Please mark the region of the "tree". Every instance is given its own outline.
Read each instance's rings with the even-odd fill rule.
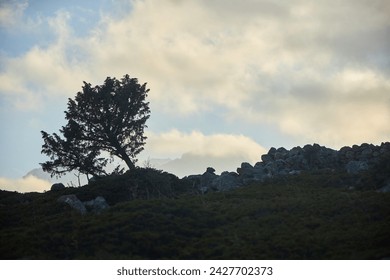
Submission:
[[[55,133],[51,135],[44,131],[41,131],[44,142],[42,146],[42,152],[51,158],[41,165],[44,171],[50,172],[52,176],[60,176],[72,170],[77,170],[82,173],[97,176],[106,175],[105,167],[114,157],[118,157],[125,162],[129,169],[135,168],[136,157],[143,149],[146,138],[143,134],[146,127],[146,122],[150,115],[149,103],[145,101],[149,91],[146,87],[146,83],[140,86],[137,79],[126,75],[120,80],[108,77],[103,85],[92,87],[91,84],[85,82],[81,92],[77,93],[74,100],[69,97],[65,119],[69,122],[60,129],[61,137]],[[103,156],[105,151],[109,158]]]

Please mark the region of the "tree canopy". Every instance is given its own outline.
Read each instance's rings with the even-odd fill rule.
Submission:
[[[134,169],[136,161],[136,157],[143,149],[146,138],[144,134],[145,124],[150,116],[150,108],[146,98],[149,91],[146,87],[146,83],[141,85],[136,78],[130,78],[128,74],[119,79],[107,77],[103,85],[93,87],[90,83],[85,82],[82,91],[78,92],[74,99],[69,98],[65,117],[68,123],[60,129],[61,136],[55,133],[51,135],[44,131],[41,132],[44,142],[42,146],[42,153],[48,155],[50,160],[40,164],[44,171],[50,172],[52,176],[59,175],[75,170],[88,175],[99,176],[107,174],[105,168],[109,162],[113,161],[113,157],[118,157],[125,162],[129,169]]]

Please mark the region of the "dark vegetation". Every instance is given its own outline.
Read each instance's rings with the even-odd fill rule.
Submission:
[[[351,190],[337,183],[346,179],[344,173],[316,171],[251,185],[231,191],[200,194],[193,188],[191,182],[167,173],[148,168],[131,170],[125,174],[107,177],[80,188],[71,188],[43,193],[32,193],[0,192],[0,255],[2,259],[381,259],[390,257],[390,193],[379,193],[370,187]],[[100,195],[105,197],[111,208],[99,214],[81,215],[67,205],[58,203],[56,198],[65,194],[76,194],[80,200],[88,200]]]

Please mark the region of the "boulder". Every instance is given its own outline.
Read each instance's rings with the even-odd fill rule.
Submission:
[[[272,161],[272,157],[271,156],[267,154],[263,154],[261,157],[262,162],[266,164],[267,163],[271,162]]]
[[[288,154],[288,152],[285,148],[281,147],[282,148],[278,148],[274,154],[274,159],[277,160],[284,160]]]
[[[211,167],[208,167],[205,173],[202,174],[200,178],[200,189],[202,193],[207,192],[210,187],[212,187],[212,183],[218,176],[214,173],[215,171],[215,169]]]
[[[207,174],[208,173],[214,174],[216,170],[212,167],[208,167],[206,170]]]
[[[299,175],[303,172],[299,170],[293,170],[288,173],[290,175]]]
[[[239,179],[239,175],[237,173],[231,172],[223,172],[221,175],[214,179],[213,183],[212,181],[213,188],[217,189],[219,191],[226,191],[234,189],[242,185]]]
[[[294,155],[287,157],[285,161],[286,165],[287,166],[292,170],[303,170],[308,168],[308,163],[303,154],[294,154]]]
[[[50,190],[53,191],[57,191],[65,189],[65,188],[64,184],[60,183],[56,183],[52,185]]]
[[[253,179],[256,181],[262,181],[267,177],[263,164],[256,163],[252,170],[253,170]]]
[[[192,181],[194,184],[194,186],[196,186],[200,184],[202,175],[198,175],[200,174],[196,175],[190,175],[183,178],[184,179]]]
[[[243,162],[240,168],[237,168],[237,173],[241,176],[252,177],[253,175],[253,171],[254,167],[250,164],[246,162]]]
[[[63,203],[67,204],[72,208],[77,211],[81,214],[83,215],[87,213],[86,207],[84,205],[77,197],[76,195],[72,194],[70,195],[64,195],[59,197],[57,201],[61,203]]]
[[[268,177],[268,174],[266,174],[266,170],[263,162],[259,162],[255,164],[255,167],[250,164],[246,162],[245,162],[243,163],[242,163],[240,168],[237,168],[237,173],[239,174],[239,178],[241,182],[245,185],[246,185],[253,182],[254,181],[264,181],[264,179]],[[273,161],[271,161],[267,164],[272,164]]]
[[[289,157],[298,156],[303,154],[303,149],[300,147],[298,146],[293,148],[289,151],[288,155]]]
[[[99,196],[94,199],[89,201],[83,202],[84,206],[94,213],[100,213],[104,210],[109,208],[109,206],[104,197],[100,196]]]
[[[272,146],[268,152],[268,155],[271,156],[272,159],[274,159],[274,156],[277,150],[277,149],[273,147]]]
[[[264,169],[268,176],[271,177],[279,175],[286,175],[289,171],[286,167],[286,161],[282,160],[283,159],[279,159],[266,164]]]

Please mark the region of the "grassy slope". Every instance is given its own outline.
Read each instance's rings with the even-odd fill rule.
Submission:
[[[329,187],[319,187],[322,178],[301,176],[288,181],[254,185],[229,192],[200,195],[183,194],[173,197],[128,200],[124,186],[127,182],[121,178],[78,189],[68,189],[58,193],[53,192],[21,194],[5,192],[0,192],[0,256],[4,259],[204,259],[379,259],[390,256],[390,194],[382,194],[372,191],[350,191]],[[111,188],[112,194],[108,199],[112,207],[107,211],[99,215],[90,214],[82,216],[67,207],[56,202],[57,197],[65,193],[75,193],[83,200],[102,194],[107,196]],[[159,182],[164,185],[166,178]],[[173,180],[177,187],[179,181]]]

